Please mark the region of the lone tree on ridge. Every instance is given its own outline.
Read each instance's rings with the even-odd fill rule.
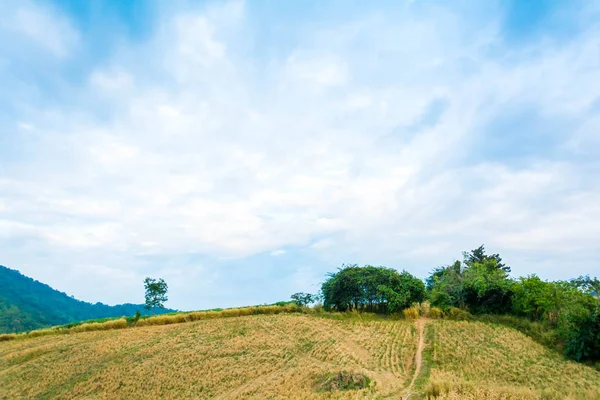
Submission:
[[[144,279],[145,293],[145,307],[146,309],[154,311],[155,308],[159,308],[164,309],[164,303],[168,301],[167,294],[168,287],[165,281],[161,278],[157,280],[148,277]]]

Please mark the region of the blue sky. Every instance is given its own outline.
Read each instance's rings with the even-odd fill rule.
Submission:
[[[144,276],[164,277],[170,288],[169,307],[197,309],[279,301],[298,291],[316,292],[326,273],[345,263],[384,265],[407,270],[423,279],[436,266],[447,264],[481,244],[503,256],[516,276],[535,273],[547,279],[564,279],[584,274],[600,275],[600,51],[600,7],[592,2],[564,1],[438,2],[434,1],[332,2],[40,1],[0,2],[0,189],[0,262],[83,300],[109,303],[142,302]]]

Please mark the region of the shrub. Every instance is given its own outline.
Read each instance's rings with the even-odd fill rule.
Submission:
[[[73,327],[68,330],[70,332],[84,332],[97,330],[101,330],[101,326],[102,324],[94,322],[95,323],[86,323],[79,325]]]
[[[427,316],[429,313],[431,307],[429,302],[421,302],[423,303],[419,303],[412,305],[419,308],[419,314],[422,316]]]
[[[445,313],[445,317],[452,320],[468,320],[472,318],[472,316],[468,311],[458,308],[454,307],[450,307]]]
[[[122,319],[118,319],[105,322],[101,325],[103,330],[118,329],[122,329],[127,327],[127,322],[125,318],[120,318]]]
[[[226,309],[221,312],[223,317],[235,317],[240,316],[240,310],[238,309]]]
[[[55,334],[60,332],[56,329],[52,329],[48,328],[50,329],[42,329],[31,331],[28,334],[29,337],[38,337]]]
[[[403,310],[402,313],[405,319],[418,319],[419,317],[419,308],[417,307],[410,307]]]
[[[17,335],[13,334],[0,334],[0,342],[4,341],[15,340]]]
[[[319,302],[320,303],[315,304],[312,309],[315,313],[322,313],[324,310],[323,304]]]
[[[317,378],[318,385],[317,386],[317,391],[329,391],[352,390],[358,390],[369,387],[370,380],[366,375],[358,373],[351,373],[344,371],[342,371],[336,374],[329,374]]]
[[[426,315],[428,318],[435,319],[440,319],[442,316],[442,311],[440,308],[436,307],[432,307]]]

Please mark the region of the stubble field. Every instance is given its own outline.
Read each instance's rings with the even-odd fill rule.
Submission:
[[[372,398],[397,394],[410,382],[417,342],[417,331],[409,321],[339,321],[302,315],[266,315],[208,320],[172,325],[57,335],[0,343],[0,399],[29,398],[113,398],[118,399],[147,398],[201,398],[232,399],[261,398],[318,399]],[[363,374],[371,379],[370,386],[359,390],[327,392],[318,390],[319,379],[326,374],[335,374],[341,371]]]
[[[516,330],[503,326],[477,322],[455,321],[434,321],[432,327],[430,346],[433,357],[428,393],[433,397],[439,399],[574,399],[589,400],[600,399],[600,372],[588,366],[571,361],[565,360],[563,356],[542,346]]]

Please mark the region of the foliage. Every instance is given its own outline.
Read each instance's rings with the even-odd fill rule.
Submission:
[[[438,319],[442,317],[442,311],[440,308],[436,307],[431,307],[426,315],[429,318],[434,319]]]
[[[583,302],[570,306],[567,310],[560,315],[557,329],[560,337],[564,342],[565,350],[565,354],[569,357],[577,361],[590,360],[596,361],[600,360],[600,305],[596,298],[591,301]]]
[[[307,306],[312,303],[316,301],[316,296],[313,295],[308,293],[299,292],[292,295],[291,298],[296,305],[301,306]]]
[[[158,308],[164,309],[164,303],[169,300],[166,295],[168,290],[168,287],[165,281],[161,278],[157,280],[149,277],[144,279],[145,295],[145,308],[152,311]]]
[[[402,313],[405,319],[418,319],[420,314],[419,311],[420,310],[416,307],[410,307],[403,310],[402,309]]]
[[[513,304],[515,313],[529,318],[535,321],[546,322],[556,329],[557,346],[564,348],[565,354],[569,357],[578,361],[589,360],[600,360],[600,302],[592,295],[594,280],[587,277],[581,277],[569,282],[561,281],[551,282],[543,281],[534,274],[525,278],[521,278],[514,286]]]
[[[507,273],[507,274],[511,272],[511,268],[502,263],[502,259],[498,254],[486,255],[484,245],[481,246],[469,252],[463,252],[463,260],[464,264],[468,266],[472,266],[476,264],[481,264],[492,263],[497,268],[502,270]]]
[[[398,312],[416,302],[422,302],[425,298],[425,287],[422,281],[405,271],[399,273],[397,270],[383,267],[348,265],[344,265],[335,273],[329,274],[329,278],[322,285],[321,290],[325,309],[339,311],[360,310],[385,313]]]
[[[548,326],[555,331],[543,334],[543,341],[547,344],[553,340],[549,347],[562,349],[568,357],[578,361],[600,361],[600,301],[596,296],[600,287],[600,280],[584,276],[568,281],[560,281],[550,282],[541,280],[538,276],[532,275],[513,280],[506,273],[511,270],[503,264],[499,254],[487,256],[482,246],[464,254],[464,260],[445,267],[436,268],[427,280],[427,284],[431,303],[446,310],[445,317],[452,319],[461,319],[466,317],[466,310],[475,314],[507,314],[524,317]]]
[[[99,318],[112,318],[133,314],[143,306],[134,304],[125,304],[114,306],[110,306],[100,303],[93,304],[77,300],[44,284],[25,276],[14,270],[0,266],[0,333],[10,333],[19,332]],[[142,314],[147,315],[147,311],[143,310]],[[164,310],[163,312],[170,312],[174,310]]]
[[[466,310],[455,307],[449,307],[444,313],[444,317],[451,320],[468,320],[472,318],[472,315],[467,311]]]
[[[588,275],[584,275],[586,276],[581,276],[572,280],[572,284],[584,291],[592,295],[598,299],[600,299],[600,281],[597,277],[592,278]]]
[[[491,256],[481,255],[479,251],[482,247],[465,254],[465,263],[458,261],[448,266],[436,269],[428,281],[430,289],[430,298],[432,305],[443,308],[453,307],[462,308],[467,308],[476,313],[505,313],[511,310],[512,281],[507,277],[507,267],[497,263],[502,259],[497,255]]]

